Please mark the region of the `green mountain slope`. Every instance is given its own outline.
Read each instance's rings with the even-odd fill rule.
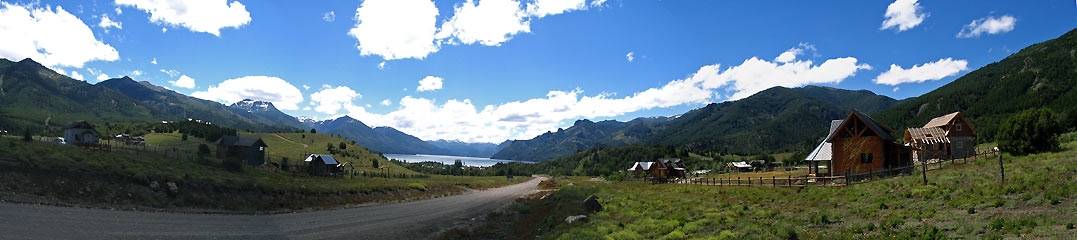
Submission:
[[[45,126],[51,131],[56,131],[66,123],[77,120],[87,120],[91,122],[137,122],[170,118],[167,114],[153,109],[115,90],[95,86],[57,73],[30,59],[15,62],[5,59],[0,59],[0,110],[3,120],[2,124],[11,126],[0,126],[14,129],[30,128],[38,132]]]
[[[874,115],[875,119],[889,123],[893,123],[892,127],[899,131],[909,127],[920,127],[932,118],[960,110],[971,122],[981,141],[993,141],[997,126],[1009,115],[1029,108],[1045,106],[1060,114],[1059,118],[1065,128],[1072,129],[1077,126],[1077,58],[1077,28],[1057,38],[1027,47],[1016,53],[998,62],[990,64],[969,73],[935,90],[918,97],[909,99],[892,108]]]
[[[844,118],[853,107],[868,113],[888,108],[898,102],[894,99],[862,90],[856,91],[814,86],[808,86],[801,88],[793,88],[775,87],[737,101],[710,104],[706,107],[690,111],[669,124],[664,130],[648,139],[648,143],[652,144],[676,146],[693,151],[715,151],[738,154],[752,154],[763,152],[807,150],[826,132],[826,127],[831,120]]]
[[[690,111],[676,118],[641,118],[628,122],[605,121],[596,123],[586,120],[577,121],[573,127],[555,132],[549,132],[530,140],[518,140],[492,157],[519,160],[542,161],[570,155],[579,151],[601,146],[622,146],[634,144],[643,144],[673,146],[694,151],[711,151],[742,154],[752,154],[763,152],[806,150],[812,147],[825,132],[829,122],[834,119],[842,119],[853,108],[870,113],[889,108],[899,101],[864,90],[856,91],[814,86],[800,88],[775,87],[738,101],[718,103]]]
[[[254,104],[248,101],[237,103],[232,106],[226,106],[216,102],[196,98],[185,95],[145,82],[137,82],[127,76],[103,81],[95,85],[118,91],[138,101],[143,105],[181,119],[199,119],[238,129],[250,129],[256,131],[273,131],[277,130],[292,131],[301,127],[297,120],[278,111],[269,104],[269,109],[259,112],[252,111],[251,108],[243,107],[236,104],[247,103],[245,107]],[[267,116],[272,114],[287,116],[287,119],[271,118]]]
[[[373,152],[399,154],[429,154],[446,155],[451,153],[445,150],[423,141],[413,136],[400,132],[396,129],[385,127],[372,128],[360,121],[349,116],[344,116],[339,118],[331,120],[319,121],[308,120],[303,122],[307,127],[315,129],[318,133],[329,133],[338,135],[356,142],[359,145],[365,147]]]

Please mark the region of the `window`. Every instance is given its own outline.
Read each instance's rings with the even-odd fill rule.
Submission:
[[[960,132],[963,131],[962,128],[962,124],[956,124],[955,127],[956,127],[956,131]]]
[[[872,163],[873,158],[873,154],[871,153],[863,153],[859,156],[861,156],[861,163],[864,164],[868,164]]]

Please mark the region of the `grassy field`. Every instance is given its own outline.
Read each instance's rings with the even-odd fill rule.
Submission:
[[[538,228],[521,231],[547,239],[939,239],[960,238],[983,239],[1070,239],[1077,235],[1077,200],[1077,134],[1063,134],[1063,151],[1018,157],[1003,154],[1006,170],[1006,183],[1000,183],[997,159],[985,159],[962,165],[949,165],[941,169],[928,172],[929,184],[923,186],[920,174],[886,179],[845,187],[807,187],[803,188],[710,186],[659,184],[636,182],[600,182],[561,177],[561,189],[545,201],[523,201],[505,212],[490,217],[522,222],[509,225],[531,224]],[[589,214],[589,222],[568,224],[563,221],[569,215],[586,214],[579,206],[580,200],[592,194],[597,195],[605,209],[600,212]],[[459,230],[445,239],[490,235],[478,229],[471,232]],[[536,214],[534,209],[542,209],[543,214]]]
[[[336,155],[338,160],[355,164],[357,172],[379,173],[386,170],[371,168],[371,160],[378,156],[341,138],[320,134],[258,134],[268,144],[269,160],[279,162],[282,157],[291,158],[292,172],[270,167],[243,167],[242,172],[226,171],[212,155],[201,157],[196,153],[199,143],[213,144],[191,137],[184,141],[179,133],[159,133],[147,135],[147,146],[118,148],[113,151],[91,151],[72,146],[40,142],[24,142],[14,137],[0,137],[0,200],[70,205],[169,210],[268,212],[342,207],[343,206],[436,197],[458,193],[469,188],[485,188],[525,181],[527,177],[509,180],[504,177],[471,177],[428,175],[420,175],[383,159],[379,160],[380,166],[389,168],[392,178],[355,176],[339,177],[306,176],[300,166],[307,153],[326,153],[327,143],[338,147],[341,141],[350,146]],[[161,187],[172,182],[180,189],[176,192],[168,191],[164,187],[152,188],[154,182]]]

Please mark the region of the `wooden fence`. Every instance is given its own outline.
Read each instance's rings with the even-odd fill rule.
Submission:
[[[827,176],[823,177],[807,176],[790,176],[782,177],[772,176],[768,178],[764,177],[694,178],[676,179],[664,181],[668,183],[713,186],[751,186],[784,187],[825,186],[846,186],[855,184],[864,183],[896,176],[911,175],[918,169],[925,168],[929,171],[940,169],[946,166],[961,165],[976,161],[981,157],[997,156],[998,152],[991,150],[979,152],[969,157],[958,159],[935,159],[927,161],[925,167],[916,162],[911,166],[879,170],[874,170],[853,174],[848,173],[842,176]],[[652,183],[662,183],[663,181],[652,181]]]

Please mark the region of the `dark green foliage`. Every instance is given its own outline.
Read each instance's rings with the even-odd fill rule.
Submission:
[[[280,169],[283,171],[289,171],[290,169],[289,157],[283,157],[281,158],[281,162]]]
[[[339,145],[339,149],[342,150],[346,150],[347,148],[347,146],[345,142],[340,142]]]
[[[200,143],[198,147],[198,154],[201,156],[208,156],[211,152],[211,151],[208,145],[204,143]]]
[[[997,138],[998,144],[1001,150],[1018,156],[1047,151],[1057,150],[1059,147],[1058,137],[1062,130],[1051,110],[1044,108],[1037,108],[1025,110],[1011,116],[1001,123],[998,129]]]
[[[964,114],[976,131],[980,142],[994,141],[1000,123],[1012,114],[1026,109],[1044,107],[1048,108],[1062,116],[1061,128],[1072,130],[1077,126],[1077,67],[1077,55],[1073,54],[1077,49],[1077,30],[1073,30],[1057,38],[1030,46],[998,62],[989,64],[935,90],[918,97],[908,99],[890,109],[873,115],[875,119],[886,124],[898,131],[908,127],[920,127],[932,118],[959,111]]]
[[[28,142],[33,140],[32,138],[32,134],[28,127],[25,130],[24,128],[22,139],[23,141],[27,141]]]
[[[181,141],[187,141],[188,137],[189,136],[185,133],[184,132],[181,136]]]
[[[222,161],[222,166],[225,170],[233,172],[242,172],[243,168],[243,164],[241,160],[237,159],[226,159]]]
[[[315,134],[313,133],[317,133],[316,129],[312,128],[311,127],[310,133]]]
[[[377,159],[372,159],[372,166],[373,168],[377,168],[381,167],[379,165],[379,160]]]

